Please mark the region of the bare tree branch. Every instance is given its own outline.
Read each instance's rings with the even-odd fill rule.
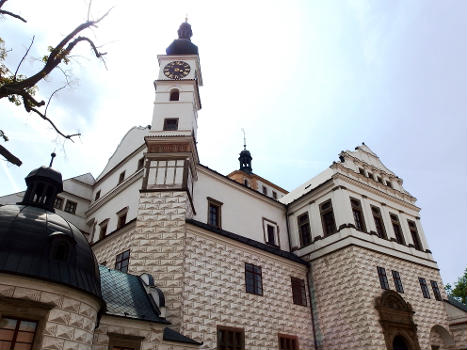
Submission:
[[[47,110],[52,99],[55,94],[56,93],[61,90],[65,89],[66,88],[68,84],[60,88],[55,90],[51,95],[49,98],[48,102],[45,109],[44,114],[45,115],[47,114]]]
[[[16,80],[16,77],[19,69],[24,60],[27,56],[34,42],[35,38],[35,36],[34,35],[29,46],[19,63],[16,70],[14,74],[14,78],[12,79]]]
[[[72,138],[77,136],[81,136],[81,133],[79,133],[71,134],[67,135],[60,131],[51,119],[50,119],[44,114],[40,111],[33,107],[30,110],[34,112],[51,125],[57,133],[66,139],[68,139],[73,142],[74,142]]]
[[[0,146],[0,155],[1,155],[9,162],[15,165],[20,166],[21,166],[22,162],[20,159],[15,156],[4,147],[1,144]]]

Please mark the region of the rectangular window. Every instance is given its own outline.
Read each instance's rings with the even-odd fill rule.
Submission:
[[[268,224],[266,225],[267,229],[267,243],[273,245],[277,246],[275,235],[275,227],[271,225]]]
[[[123,173],[120,173],[119,177],[118,184],[120,184],[124,181],[125,177],[125,171],[121,172]]]
[[[262,188],[262,193],[265,195],[267,195],[267,187],[263,185]]]
[[[212,226],[217,228],[221,228],[221,209],[222,203],[218,201],[208,197],[208,221],[207,223]]]
[[[396,271],[392,270],[392,273],[394,282],[396,289],[396,291],[400,293],[404,293],[402,282],[399,274],[398,271]]]
[[[328,200],[320,205],[320,211],[323,229],[324,235],[327,236],[337,232],[334,216],[333,211],[331,200]]]
[[[394,214],[390,214],[391,219],[394,232],[396,239],[396,241],[400,244],[404,244],[405,246],[405,242],[400,224],[398,217]]]
[[[302,279],[291,277],[292,294],[293,298],[293,302],[294,304],[299,305],[306,306],[307,304],[306,298],[305,283],[303,279]]]
[[[415,222],[407,219],[409,228],[415,249],[422,251],[423,251],[423,249],[416,226]]]
[[[0,349],[14,349],[27,350],[32,349],[33,344],[36,331],[38,324],[36,321],[26,320],[17,318],[9,317],[3,317],[0,326]]]
[[[99,224],[100,228],[99,233],[99,240],[103,239],[105,236],[107,232],[108,223],[109,219],[107,219],[105,220]]]
[[[352,198],[350,200],[355,223],[356,229],[360,231],[365,231],[365,225],[362,207],[360,201],[356,199]]]
[[[429,292],[426,281],[424,278],[419,277],[419,281],[424,298],[430,298]]]
[[[382,216],[380,209],[374,206],[371,207],[377,233],[380,238],[387,239],[386,233]]]
[[[384,268],[378,266],[377,268],[380,285],[382,289],[389,290],[389,285],[385,270]]]
[[[298,223],[299,235],[300,239],[301,247],[307,246],[307,245],[311,244],[311,232],[308,213],[304,213],[297,218]]]
[[[77,203],[69,200],[67,200],[64,210],[66,212],[73,214],[75,214],[77,206]]]
[[[436,281],[431,280],[430,283],[436,300],[441,301],[442,299],[442,297]]]
[[[130,250],[127,250],[121,253],[116,256],[115,269],[125,273],[128,271],[129,259],[130,254]]]
[[[126,224],[127,212],[125,212],[123,213],[118,216],[118,220],[117,229],[119,229],[125,225]]]
[[[272,190],[272,195],[274,199],[277,199],[277,192],[273,191]]]
[[[245,337],[243,329],[238,328],[218,326],[217,329],[217,350],[245,350],[245,343],[244,339]]]
[[[144,157],[140,158],[138,161],[137,170],[139,170],[143,168],[144,164]]]
[[[279,346],[279,350],[297,350],[299,349],[298,344],[298,338],[295,336],[287,335],[278,333]]]
[[[101,192],[101,190],[99,190],[98,192],[97,190],[95,197],[95,201],[96,201],[100,198]]]
[[[174,131],[178,130],[178,118],[166,118],[165,120],[164,118],[164,123],[163,130],[166,131]]]
[[[60,197],[57,196],[54,202],[54,206],[53,206],[55,209],[62,210],[63,206],[64,199]]]
[[[262,270],[260,266],[252,265],[254,264],[245,263],[245,274],[246,292],[258,295],[263,295],[262,278]]]

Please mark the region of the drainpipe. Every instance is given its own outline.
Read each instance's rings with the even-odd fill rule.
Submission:
[[[308,287],[310,303],[310,308],[314,341],[315,350],[318,350],[322,348],[322,337],[321,332],[319,328],[319,324],[317,321],[318,316],[317,313],[317,306],[315,301],[316,299],[312,280],[311,263],[309,261],[308,266],[307,283]]]

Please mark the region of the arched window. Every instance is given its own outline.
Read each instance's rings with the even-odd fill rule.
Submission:
[[[177,89],[172,89],[170,92],[170,101],[179,101],[179,90]]]

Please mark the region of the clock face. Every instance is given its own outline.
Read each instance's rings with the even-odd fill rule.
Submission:
[[[166,76],[171,79],[180,79],[188,75],[190,71],[190,67],[189,64],[183,61],[172,61],[165,66],[163,71],[164,71],[165,76]]]

